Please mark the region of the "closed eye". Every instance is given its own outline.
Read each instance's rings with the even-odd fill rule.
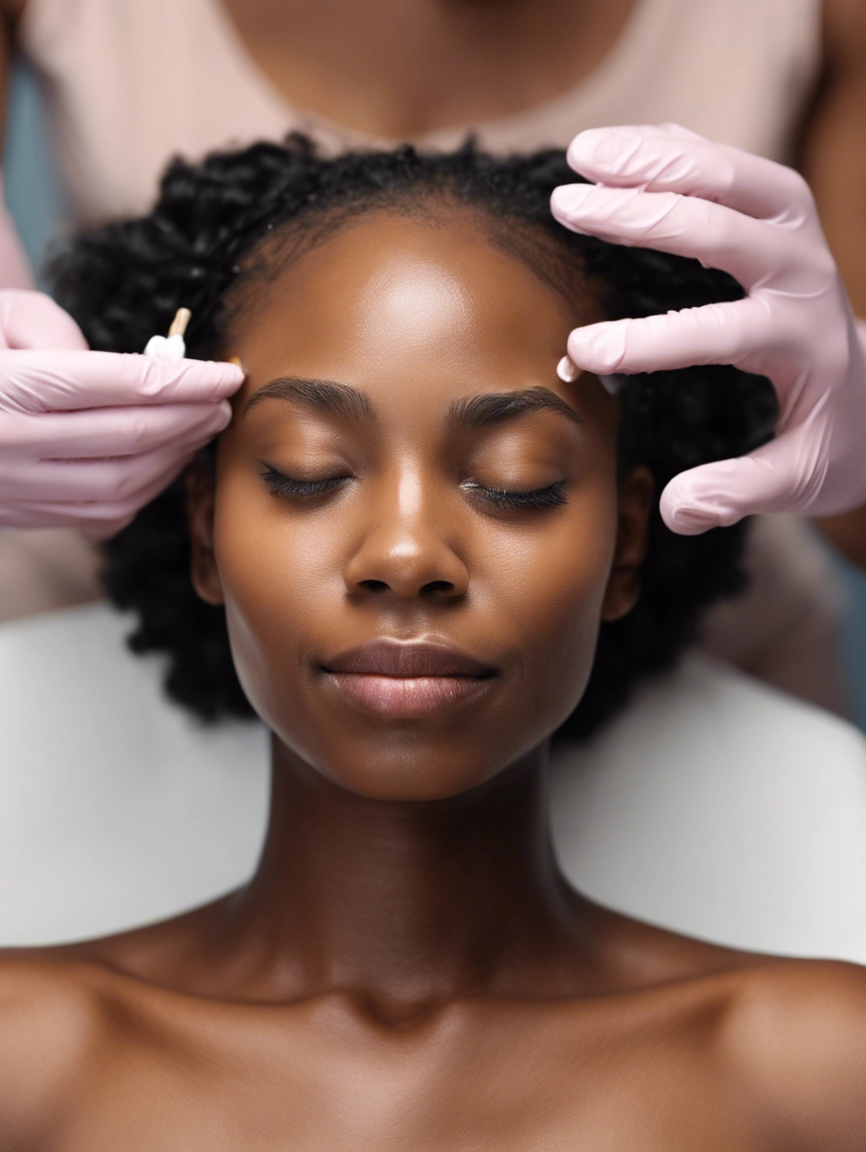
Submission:
[[[529,490],[500,489],[482,485],[474,481],[467,481],[461,487],[475,498],[485,502],[502,511],[518,511],[544,509],[560,506],[567,502],[566,481],[562,480],[546,486]],[[268,465],[263,465],[262,477],[269,492],[276,496],[297,499],[308,499],[334,492],[341,488],[352,478],[348,476],[338,476],[315,480],[302,480],[290,477]]]
[[[300,499],[311,498],[333,492],[342,487],[351,477],[341,476],[309,481],[301,480],[290,477],[267,465],[263,465],[264,470],[262,476],[266,487],[273,495],[288,498]]]
[[[528,490],[497,489],[485,486],[473,481],[465,482],[461,487],[475,498],[488,503],[502,511],[515,511],[553,508],[567,503],[566,481],[562,480],[544,487]]]

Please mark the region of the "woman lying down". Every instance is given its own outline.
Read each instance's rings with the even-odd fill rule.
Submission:
[[[6,952],[0,961],[0,1147],[6,1152],[359,1151],[611,1152],[857,1150],[866,1142],[866,975],[856,966],[755,956],[681,937],[600,908],[566,885],[551,852],[545,777],[551,739],[580,739],[617,711],[638,679],[670,666],[710,601],[739,589],[740,528],[690,539],[670,535],[655,512],[658,491],[677,470],[755,447],[773,424],[773,399],[767,383],[722,366],[635,378],[615,397],[593,376],[562,383],[555,369],[571,327],[606,317],[643,314],[737,297],[733,281],[690,262],[568,234],[548,216],[550,189],[573,178],[559,153],[497,161],[470,150],[425,158],[409,150],[323,159],[297,138],[171,169],[150,217],[107,227],[72,245],[55,266],[59,296],[96,348],[136,351],[184,305],[193,311],[187,346],[194,357],[239,358],[248,373],[227,432],[108,547],[107,583],[116,601],[141,615],[135,646],[168,654],[170,695],[202,717],[257,713],[273,731],[273,798],[268,837],[256,875],[243,889],[168,922],[82,944]]]

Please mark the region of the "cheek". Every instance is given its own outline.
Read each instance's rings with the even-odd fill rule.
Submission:
[[[271,728],[280,728],[279,717],[285,714],[287,701],[297,697],[309,652],[305,637],[314,632],[316,619],[321,618],[322,604],[341,588],[339,567],[333,555],[336,534],[325,518],[286,518],[279,501],[266,492],[257,477],[239,471],[223,473],[219,482],[214,521],[214,549],[222,586],[234,664],[241,682],[253,707]]]
[[[508,549],[501,549],[490,582],[490,595],[496,602],[495,613],[512,637],[515,650],[521,653],[523,663],[520,674],[531,716],[541,738],[560,725],[577,705],[585,689],[593,664],[603,603],[615,547],[616,511],[616,489],[612,483],[601,482],[584,488],[572,498],[562,517],[553,520],[536,538],[511,538]]]

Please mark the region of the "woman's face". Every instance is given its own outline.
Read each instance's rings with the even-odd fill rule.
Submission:
[[[437,218],[422,220],[381,212],[361,218],[289,267],[246,308],[226,355],[239,355],[248,373],[231,425],[219,443],[215,490],[199,479],[192,496],[195,583],[204,599],[225,604],[235,664],[249,700],[281,742],[332,781],[362,796],[400,800],[445,798],[480,784],[543,742],[577,705],[591,670],[599,622],[625,614],[634,603],[652,483],[643,469],[616,485],[617,404],[591,376],[564,385],[554,371],[571,327],[598,317],[568,305],[521,261],[494,246],[470,210],[443,208]]]

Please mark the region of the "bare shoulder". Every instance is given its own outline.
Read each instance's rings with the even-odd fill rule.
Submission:
[[[622,986],[652,993],[647,1003],[660,1013],[666,1031],[678,1021],[690,1044],[697,1040],[711,1067],[713,1082],[732,1084],[736,1099],[783,1134],[782,1147],[818,1147],[824,1152],[863,1152],[866,1127],[866,967],[839,961],[798,960],[742,951],[702,942],[598,908],[596,918],[607,961],[615,965]]]
[[[100,1011],[98,987],[88,966],[49,949],[11,950],[0,955],[0,1145],[5,1150],[31,1148],[67,1093],[74,1089],[75,1076],[86,1066],[88,1054],[98,1041]]]
[[[844,962],[779,960],[742,967],[730,974],[732,991],[722,1030],[722,1056],[740,1071],[743,1088],[775,1116],[796,1147],[802,1139],[829,1152],[862,1152],[866,1120],[866,968]]]

